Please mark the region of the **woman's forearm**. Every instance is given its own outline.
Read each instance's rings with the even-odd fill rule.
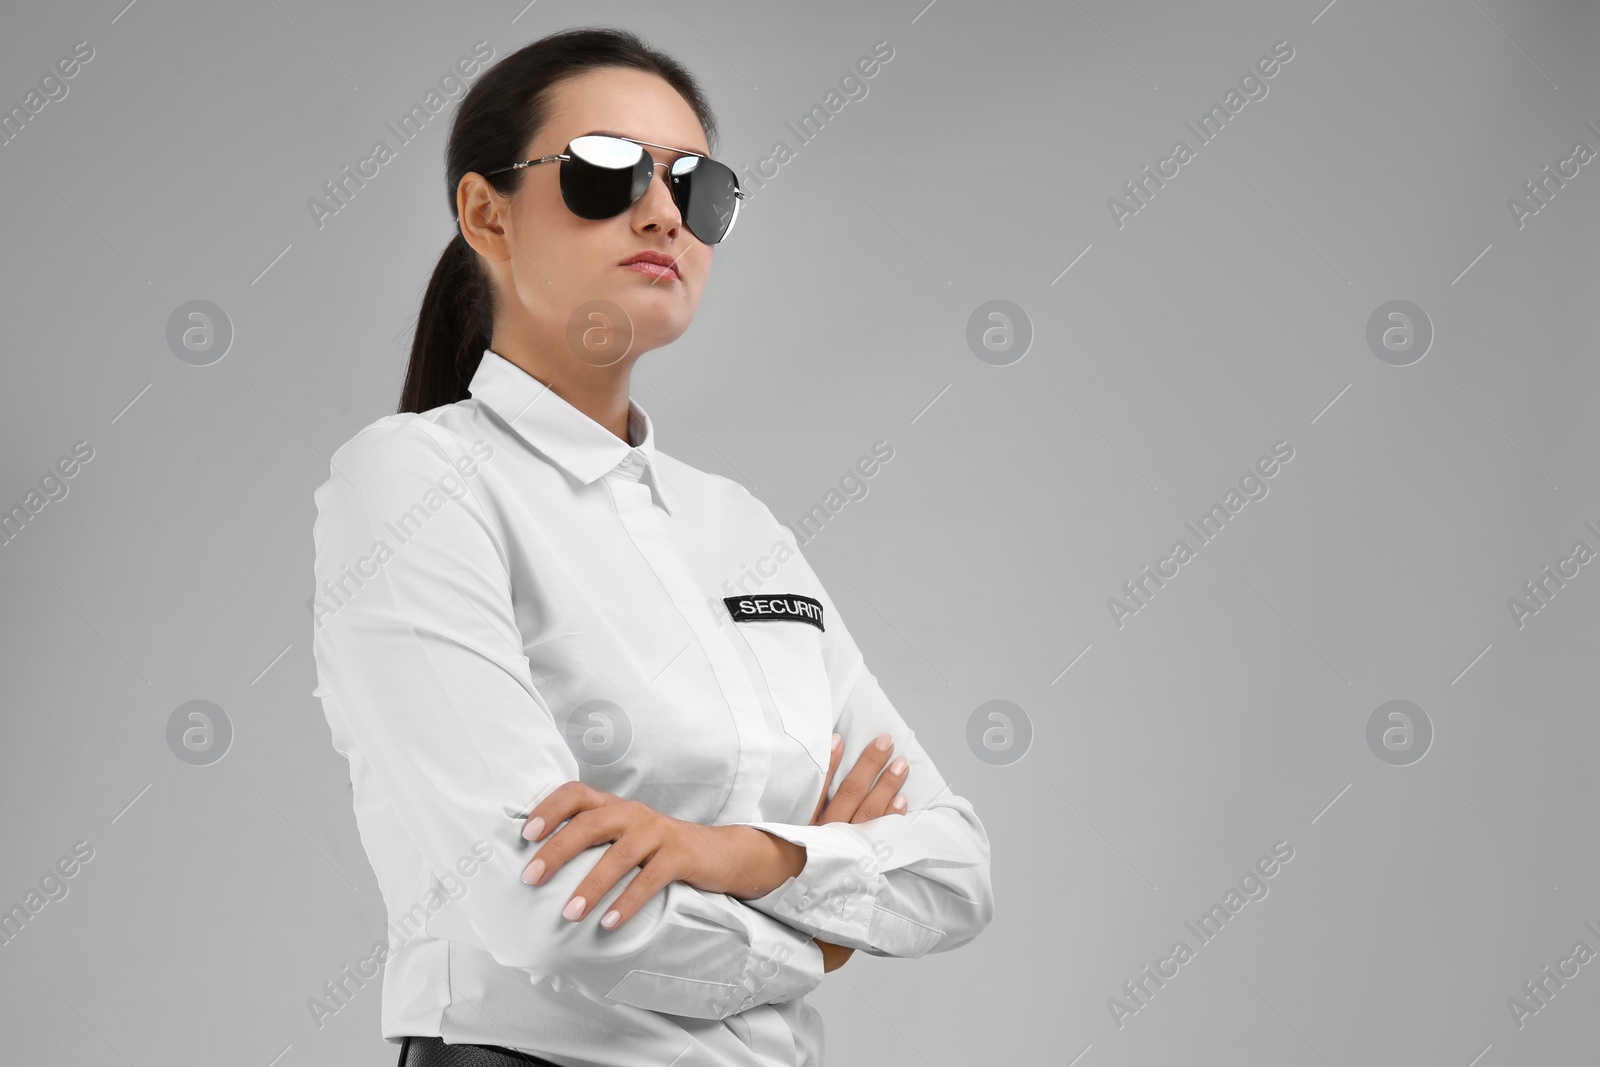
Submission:
[[[738,899],[752,899],[766,895],[803,870],[807,855],[806,848],[756,828],[736,825],[709,828],[718,832],[717,845],[728,862],[730,887],[725,892]]]
[[[725,826],[715,828],[728,834],[717,842],[726,852],[730,865],[741,873],[738,879],[741,885],[727,894],[738,899],[751,899],[767,894],[803,870],[807,856],[806,848],[757,828],[742,826]],[[854,950],[813,938],[823,952],[825,973],[836,970],[847,962]]]

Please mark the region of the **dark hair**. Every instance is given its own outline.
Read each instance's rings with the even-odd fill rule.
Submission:
[[[451,126],[446,155],[446,181],[450,217],[456,217],[457,187],[464,174],[477,171],[502,195],[513,195],[523,179],[523,168],[489,176],[485,172],[515,162],[546,121],[549,91],[564,78],[597,68],[624,66],[656,74],[674,88],[692,108],[708,138],[708,148],[715,151],[716,122],[704,94],[689,71],[674,59],[648,46],[632,32],[604,27],[580,27],[557,32],[527,44],[492,65],[462,98]],[[495,312],[494,295],[476,252],[457,229],[429,279],[419,312],[398,412],[419,412],[467,398],[469,383],[490,343]]]

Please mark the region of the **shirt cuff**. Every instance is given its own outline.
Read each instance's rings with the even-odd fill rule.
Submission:
[[[787,1001],[804,996],[819,985],[824,973],[824,959],[821,948],[810,936],[794,930],[794,937],[771,944],[753,945],[738,984],[726,990],[713,1006],[713,1018],[719,1019],[749,1010],[759,1002],[763,1004]]]
[[[845,947],[860,948],[867,946],[879,892],[884,884],[881,861],[872,841],[857,827],[843,822],[804,825],[759,821],[732,824],[754,827],[806,848],[807,856],[803,870],[763,896],[742,901],[748,906],[822,940]]]

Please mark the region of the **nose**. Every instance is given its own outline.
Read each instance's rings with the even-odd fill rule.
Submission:
[[[662,168],[667,170],[666,174],[662,175],[662,183],[670,196],[672,189],[670,163],[654,162],[652,168]],[[653,169],[652,178],[655,176]]]
[[[659,192],[654,180],[635,206],[643,208],[638,223],[640,229],[648,231],[652,226],[663,225],[671,232],[675,232],[682,223],[682,218],[672,194],[670,163],[654,162],[652,170],[653,180],[656,168],[667,168],[667,173],[662,175]]]

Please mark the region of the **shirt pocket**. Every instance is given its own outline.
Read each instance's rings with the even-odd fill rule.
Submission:
[[[833,725],[831,693],[821,646],[821,631],[808,623],[790,620],[757,620],[736,622],[762,672],[785,731],[826,768]]]

